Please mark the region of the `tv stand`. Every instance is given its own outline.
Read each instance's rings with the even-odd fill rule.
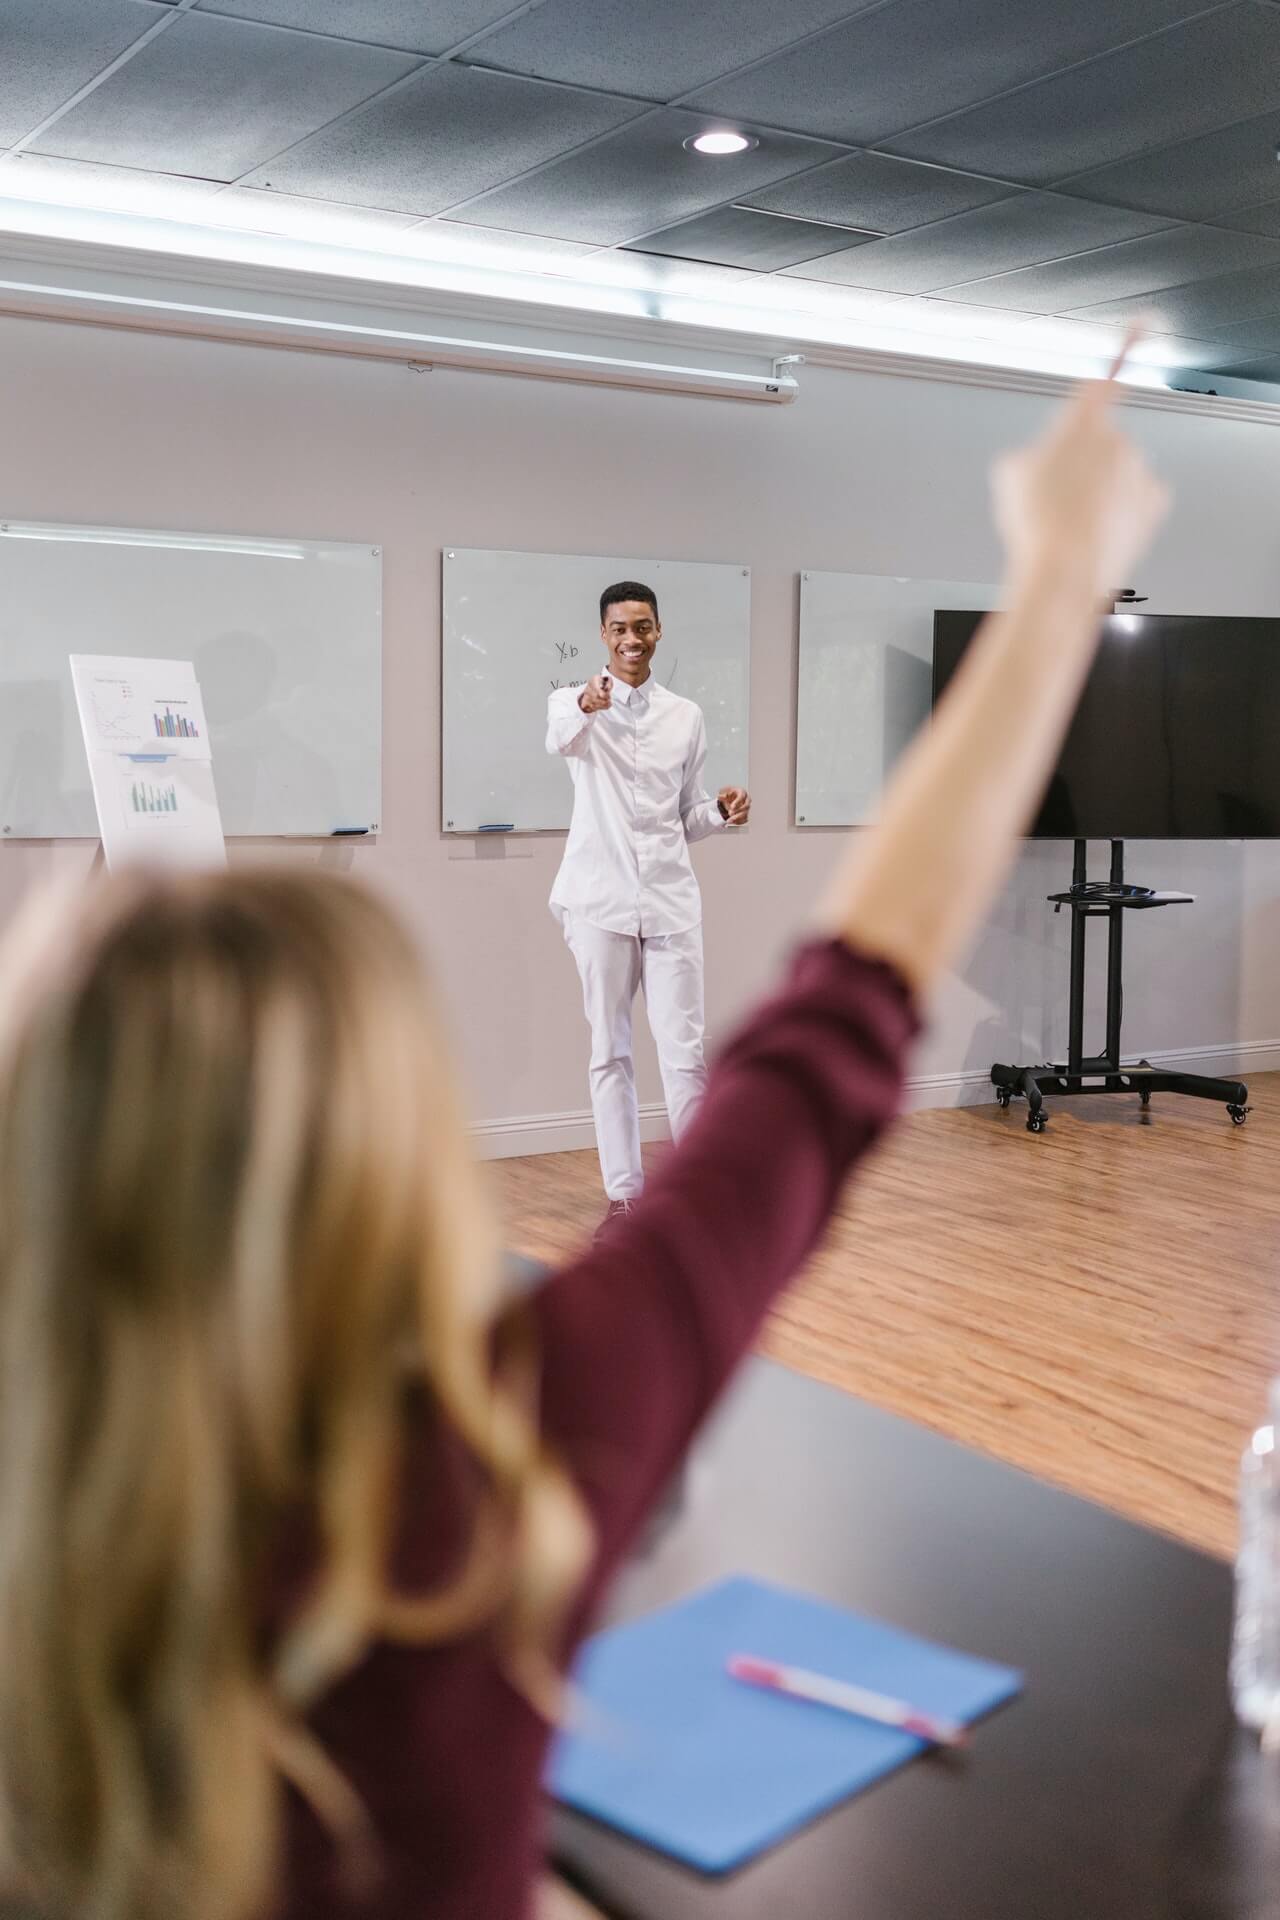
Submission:
[[[1137,1093],[1145,1110],[1153,1092],[1167,1092],[1222,1102],[1235,1125],[1243,1124],[1249,1111],[1247,1086],[1238,1081],[1154,1068],[1145,1059],[1128,1066],[1121,1061],[1123,917],[1125,910],[1146,910],[1193,902],[1193,896],[1132,886],[1124,881],[1124,842],[1112,840],[1110,874],[1106,881],[1087,880],[1087,841],[1075,839],[1072,886],[1066,892],[1049,896],[1056,914],[1065,905],[1072,913],[1068,1058],[1065,1065],[992,1065],[991,1078],[1000,1107],[1008,1109],[1015,1094],[1028,1099],[1028,1131],[1042,1133],[1048,1124],[1043,1095]],[[1108,922],[1108,953],[1105,1050],[1100,1056],[1083,1055],[1086,920],[1105,916]]]

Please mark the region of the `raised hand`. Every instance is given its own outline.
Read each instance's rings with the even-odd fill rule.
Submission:
[[[992,475],[996,521],[1009,555],[1000,611],[984,620],[931,719],[898,764],[882,801],[878,826],[855,837],[827,897],[821,923],[854,944],[890,960],[920,989],[927,989],[956,958],[988,909],[1053,768],[1096,649],[1101,611],[1127,576],[1168,506],[1168,493],[1110,418],[1119,361],[1110,378],[1083,388],[1030,446],[999,461]]]
[[[586,684],[579,697],[578,703],[582,711],[588,714],[609,709],[612,705],[611,686],[611,677],[607,674],[603,673],[592,677]]]
[[[1098,601],[1107,606],[1169,507],[1168,492],[1152,473],[1141,451],[1116,427],[1111,415],[1116,382],[1111,378],[1086,384],[1033,443],[998,460],[991,473],[995,522],[1005,545],[1014,583],[1048,568],[1088,570]]]

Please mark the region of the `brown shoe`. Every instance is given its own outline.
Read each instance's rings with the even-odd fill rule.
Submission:
[[[598,1244],[607,1234],[615,1221],[628,1217],[634,1212],[634,1202],[629,1199],[610,1200],[606,1213],[593,1233],[593,1244]]]

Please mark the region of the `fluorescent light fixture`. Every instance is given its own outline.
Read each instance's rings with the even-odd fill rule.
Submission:
[[[239,190],[235,204],[214,192],[186,205],[184,221],[8,198],[22,178],[21,168],[0,160],[0,234],[29,234],[65,242],[136,248],[157,255],[339,277],[356,286],[383,283],[517,301],[574,313],[666,322],[808,343],[1073,378],[1104,373],[1121,337],[1118,328],[1011,313],[932,297],[893,295],[788,275],[754,275],[735,269],[433,222],[359,232],[343,216],[322,242],[326,216],[260,190]],[[795,389],[763,378],[600,356],[566,355],[375,326],[353,326],[193,302],[149,300],[76,286],[37,284],[13,277],[0,280],[0,307],[5,293],[40,299],[46,310],[131,310],[162,327],[165,313],[181,317],[175,330],[198,331],[201,317],[233,337],[330,336],[327,344],[390,354],[401,341],[415,360],[557,375],[569,379],[786,401]],[[1199,367],[1194,342],[1165,343],[1157,339],[1142,342],[1121,374],[1124,385],[1167,391],[1174,359]],[[92,180],[40,181],[41,190],[98,192],[97,170],[86,166]],[[104,181],[101,191],[141,190],[143,181]],[[269,219],[283,230],[269,233],[234,223]],[[708,131],[757,144],[751,137],[713,126]]]
[[[305,552],[298,545],[213,536],[204,539],[198,535],[50,524],[1,522],[0,537],[32,540],[149,547],[188,551],[215,552],[295,560],[305,560]]]
[[[224,190],[222,182],[149,172],[122,166],[72,160],[23,152],[0,159],[0,199],[177,221],[208,218],[210,201],[219,197]]]
[[[1137,633],[1141,626],[1141,617],[1133,614],[1118,614],[1114,616],[1116,625],[1122,630],[1129,633]]]
[[[756,138],[731,129],[712,129],[684,141],[686,148],[704,155],[715,156],[726,156],[740,153],[759,145]]]

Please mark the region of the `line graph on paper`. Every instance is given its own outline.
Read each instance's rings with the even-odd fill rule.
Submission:
[[[105,745],[111,742],[133,743],[141,736],[141,721],[136,689],[129,681],[98,679],[92,684],[91,695],[95,724],[100,738]]]

